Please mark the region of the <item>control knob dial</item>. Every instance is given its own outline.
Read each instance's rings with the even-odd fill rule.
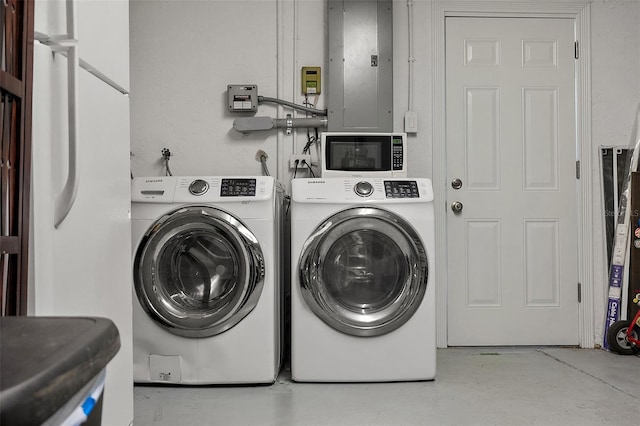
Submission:
[[[374,191],[373,187],[370,183],[365,181],[362,181],[357,183],[354,187],[354,191],[357,195],[362,197],[366,197],[370,196],[373,192]]]
[[[192,194],[197,196],[205,194],[208,191],[209,187],[209,183],[204,180],[200,179],[196,179],[190,184],[189,188],[189,192]]]

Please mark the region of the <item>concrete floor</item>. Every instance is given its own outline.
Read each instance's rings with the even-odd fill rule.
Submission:
[[[291,382],[288,369],[284,369],[276,383],[270,386],[226,387],[169,387],[136,385],[134,426],[159,425],[173,426],[242,425],[349,426],[404,425],[637,425],[640,417],[640,357],[618,355],[604,351],[568,348],[450,348],[437,350],[437,380],[428,382],[356,384],[312,384]]]

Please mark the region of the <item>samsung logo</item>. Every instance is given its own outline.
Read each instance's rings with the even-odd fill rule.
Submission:
[[[322,180],[307,180],[307,183],[310,184],[322,184],[326,183],[326,181]]]
[[[163,179],[147,179],[146,178],[145,183],[159,183],[163,182]]]

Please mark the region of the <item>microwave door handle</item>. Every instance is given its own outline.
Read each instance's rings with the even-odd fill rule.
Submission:
[[[78,82],[79,58],[76,36],[76,2],[72,0],[67,0],[66,4],[67,14],[67,44],[64,48],[67,54],[68,102],[68,170],[67,179],[61,192],[54,197],[54,225],[56,229],[62,224],[70,212],[75,202],[79,183],[79,161],[78,138],[79,131],[78,108],[79,101]]]

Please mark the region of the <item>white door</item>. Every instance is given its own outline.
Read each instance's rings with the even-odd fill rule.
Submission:
[[[578,343],[577,256],[578,235],[575,114],[574,21],[569,19],[513,18],[446,18],[446,106],[448,305],[448,345],[569,345]],[[457,213],[451,206],[460,202]]]

